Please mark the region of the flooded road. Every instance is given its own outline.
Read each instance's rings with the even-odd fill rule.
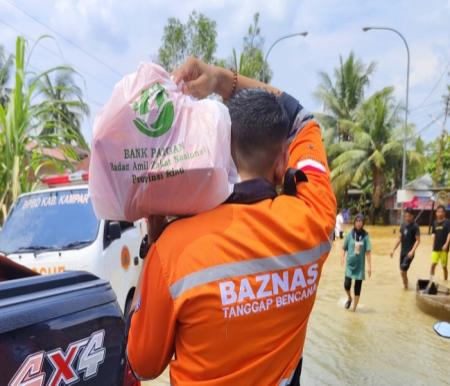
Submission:
[[[426,229],[422,228],[422,240],[415,258],[408,272],[410,291],[403,290],[399,270],[399,260],[398,255],[391,259],[389,255],[396,237],[393,233],[394,227],[367,227],[372,240],[373,251],[372,264],[372,278],[363,282],[360,305],[356,313],[346,310],[342,307],[346,297],[343,288],[343,270],[340,266],[338,251],[335,245],[323,272],[314,310],[310,320],[304,356],[304,371],[302,375],[303,385],[450,385],[450,341],[437,336],[432,328],[435,319],[422,313],[415,304],[415,282],[418,277],[429,278],[431,236],[426,234]],[[442,278],[442,270],[437,268],[437,277]]]
[[[403,291],[400,277],[398,255],[392,259],[388,256],[397,235],[393,234],[394,227],[367,227],[372,240],[372,278],[364,281],[359,305],[356,314],[343,308],[346,297],[343,287],[344,270],[340,265],[340,241],[334,247],[325,266],[317,295],[315,307],[311,317],[305,346],[302,385],[435,385],[450,385],[450,341],[437,336],[432,327],[436,319],[422,313],[415,305],[415,282],[418,277],[428,278],[431,246],[431,237],[426,234],[426,229],[422,228],[422,241],[408,274],[410,281],[410,291]],[[157,380],[142,384],[146,386],[169,385],[168,371]],[[437,278],[442,278],[442,271],[438,266],[437,271]]]

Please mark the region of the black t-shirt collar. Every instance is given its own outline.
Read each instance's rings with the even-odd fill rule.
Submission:
[[[250,204],[267,199],[273,199],[278,195],[276,190],[272,183],[270,183],[267,179],[261,178],[254,178],[256,179],[247,180],[234,185],[233,193],[230,196],[224,203]],[[295,196],[297,192],[297,183],[308,182],[307,176],[300,170],[292,168],[288,168],[284,176],[283,189],[282,194],[286,195]]]
[[[267,199],[273,199],[278,195],[273,185],[267,180],[262,178],[243,181],[234,185],[233,192],[225,202],[225,203],[242,204],[250,204]]]

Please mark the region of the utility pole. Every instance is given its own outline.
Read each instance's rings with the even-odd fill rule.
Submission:
[[[447,116],[449,115],[450,111],[449,112],[450,102],[450,89],[449,91],[449,95],[446,96],[445,99],[446,106],[445,109],[443,125],[443,132],[446,132],[446,126]]]
[[[407,133],[408,119],[409,97],[409,87],[410,65],[410,53],[408,44],[405,37],[397,30],[393,28],[389,27],[384,27],[370,26],[368,27],[364,27],[361,29],[365,32],[372,30],[383,30],[392,32],[399,36],[405,45],[407,57],[406,76],[406,93],[405,116],[404,122],[403,145],[402,173],[402,190],[405,190],[406,180],[407,156]],[[402,209],[402,218],[403,216],[403,207]]]
[[[434,174],[434,183],[438,186],[442,177],[442,157],[444,150],[445,146],[446,128],[447,117],[449,113],[450,103],[450,94],[445,97],[445,110],[442,131],[442,133],[439,140],[439,144],[438,153],[436,161],[436,168]]]
[[[409,97],[409,86],[410,64],[410,53],[408,44],[405,37],[397,30],[390,27],[386,27],[370,26],[368,27],[364,27],[361,29],[365,32],[372,30],[383,30],[392,32],[399,36],[405,45],[407,57],[406,76],[406,92],[405,115],[404,123],[403,144],[402,171],[402,179],[401,186],[402,190],[405,190],[406,180],[407,156],[407,135],[408,119]],[[403,218],[403,204],[402,204],[400,217]]]

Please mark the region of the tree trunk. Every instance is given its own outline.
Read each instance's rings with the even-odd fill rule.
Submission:
[[[371,224],[375,224],[376,217],[380,210],[382,203],[384,190],[385,180],[385,176],[382,169],[379,169],[374,166],[372,170],[373,184],[372,203],[370,215]]]

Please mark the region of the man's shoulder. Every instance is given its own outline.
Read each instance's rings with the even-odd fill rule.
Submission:
[[[227,205],[221,205],[208,211],[197,214],[191,216],[183,217],[176,219],[169,224],[166,230],[171,233],[178,232],[183,229],[184,230],[192,228],[194,226],[200,226],[210,225],[206,227],[207,229],[211,226],[217,225],[217,223],[220,223],[221,217],[228,211]]]
[[[172,251],[172,253],[178,254],[184,250],[193,243],[210,235],[218,234],[218,232],[224,231],[231,221],[232,215],[228,207],[221,205],[209,211],[198,214],[188,217],[180,218],[173,221],[169,224],[161,235],[157,242],[157,247],[160,252],[165,252]]]
[[[417,235],[420,234],[420,227],[416,222],[412,222],[414,223],[411,226],[411,230],[413,234],[413,235]]]

